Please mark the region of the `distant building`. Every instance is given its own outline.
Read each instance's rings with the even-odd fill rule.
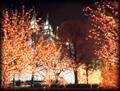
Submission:
[[[36,14],[34,10],[33,16],[31,20],[31,24],[30,22],[31,26],[30,27],[33,32],[34,32],[35,36],[38,35],[44,35],[48,36],[49,39],[58,39],[58,34],[53,32],[53,29],[49,22],[49,18],[48,13],[45,21],[43,24],[44,25],[40,25],[43,27],[40,28],[37,21],[36,16]],[[57,29],[56,32],[58,29],[58,25],[56,29]]]
[[[53,29],[49,23],[49,19],[48,21],[49,16],[47,14],[46,20],[43,25],[42,30],[43,28],[43,32],[46,36],[47,35],[51,38],[55,38],[55,36],[53,32]]]

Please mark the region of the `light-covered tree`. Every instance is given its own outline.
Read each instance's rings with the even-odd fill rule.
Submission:
[[[28,60],[31,60],[33,56],[31,55],[33,55],[29,48],[27,43],[26,41],[31,37],[32,31],[30,31],[30,15],[28,14],[26,18],[25,16],[26,14],[23,9],[21,15],[19,12],[19,15],[17,10],[13,11],[11,12],[13,13],[8,12],[8,10],[3,10],[2,27],[2,29],[4,33],[2,48],[3,57],[2,62],[2,87],[8,87],[8,85],[10,82],[10,78],[12,74],[16,74],[16,71],[17,73],[19,69],[19,72],[23,70],[21,69],[24,69],[26,65],[27,65],[31,62]]]
[[[107,88],[117,88],[118,86],[118,62],[117,64],[118,60],[118,17],[117,19],[118,11],[114,6],[117,6],[112,4],[115,2],[106,2],[100,3],[102,2],[97,2],[95,3],[96,9],[93,9],[89,7],[87,7],[83,10],[87,13],[84,14],[87,14],[92,22],[91,24],[91,28],[89,32],[88,40],[92,40],[91,39],[95,41],[96,49],[95,48],[94,53],[98,58],[98,59],[102,61],[103,68],[102,71],[102,80],[100,86],[100,87]],[[117,4],[118,4],[118,2],[114,3]]]
[[[52,85],[52,81],[49,80],[58,80],[56,79],[60,76],[59,75],[62,71],[69,70],[73,70],[73,66],[75,65],[73,61],[73,60],[70,59],[64,50],[64,49],[61,42],[60,42],[56,40],[52,40],[48,38],[50,37],[45,38],[45,36],[41,36],[39,39],[38,43],[36,45],[37,55],[38,53],[37,57],[36,55],[37,59],[39,59],[37,63],[43,65],[43,67],[47,70],[47,74],[45,78],[46,80],[44,81],[49,81],[48,83],[49,83],[48,85],[50,86],[50,81],[51,83]]]

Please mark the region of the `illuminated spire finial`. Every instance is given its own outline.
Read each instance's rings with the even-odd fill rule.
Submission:
[[[55,37],[54,33],[53,35],[53,30],[50,24],[49,23],[49,14],[47,13],[46,17],[46,21],[44,23],[43,30],[44,28],[44,33],[49,35],[49,37]]]
[[[48,25],[49,23],[49,14],[47,13],[45,24]]]
[[[31,20],[31,30],[32,28],[35,33],[38,29],[39,31],[39,29],[36,18],[37,15],[34,7],[33,8],[33,16]]]
[[[35,16],[36,18],[37,13],[36,15],[35,7],[33,5],[33,16]]]

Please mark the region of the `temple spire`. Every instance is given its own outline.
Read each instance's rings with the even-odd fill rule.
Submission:
[[[35,32],[39,30],[39,29],[36,18],[37,15],[35,10],[34,9],[33,14],[31,21],[31,29]]]
[[[49,14],[47,13],[46,17],[46,21],[45,21],[43,26],[44,34],[46,34],[50,37],[55,37],[54,33],[53,35],[53,30],[49,22]]]

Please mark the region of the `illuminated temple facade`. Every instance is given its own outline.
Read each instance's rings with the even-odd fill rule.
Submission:
[[[53,34],[53,29],[49,22],[49,18],[48,13],[46,19],[43,25],[42,26],[41,30],[38,26],[36,18],[36,15],[34,14],[31,20],[31,30],[32,28],[33,32],[37,32],[35,33],[40,32],[41,32],[45,35],[49,35],[47,36],[54,38],[56,37],[54,33]]]
[[[44,34],[46,34],[50,36],[51,37],[55,37],[54,32],[53,34],[53,29],[50,24],[49,21],[49,17],[47,13],[47,17],[45,22],[44,23],[43,27],[42,27]]]

